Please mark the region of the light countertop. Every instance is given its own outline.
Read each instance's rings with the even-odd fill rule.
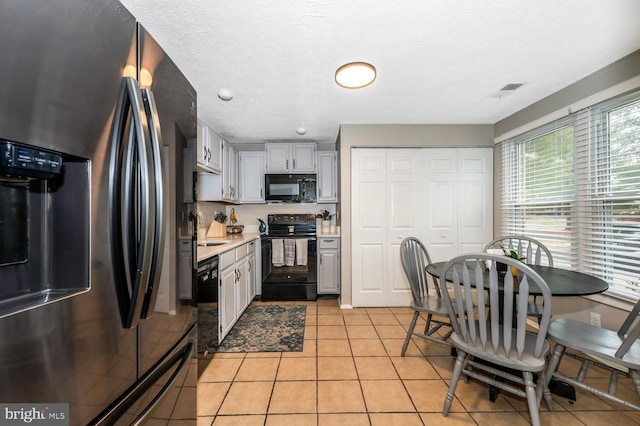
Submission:
[[[220,240],[229,241],[228,243],[204,247],[197,246],[197,263],[230,250],[254,240],[259,239],[262,234],[260,233],[243,233],[237,234],[229,234],[225,237],[215,238],[211,238],[204,240],[205,241],[210,241]],[[319,238],[340,238],[340,227],[337,227],[335,233],[323,233],[320,228],[315,235]],[[202,242],[203,240],[198,240],[198,242]]]
[[[242,245],[260,238],[261,234],[259,233],[243,233],[237,234],[229,234],[225,237],[205,239],[208,241],[222,240],[230,242],[224,244],[204,247],[197,246],[197,261],[200,262],[207,259],[235,248]]]

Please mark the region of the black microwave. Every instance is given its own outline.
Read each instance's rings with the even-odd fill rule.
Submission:
[[[266,202],[279,202],[302,203],[307,203],[316,202],[316,174],[265,174],[265,187],[266,191],[265,198]]]

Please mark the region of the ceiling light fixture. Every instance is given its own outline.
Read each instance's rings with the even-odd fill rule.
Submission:
[[[226,101],[233,99],[233,94],[229,89],[221,88],[218,93],[218,96],[221,100]]]
[[[363,62],[352,62],[341,66],[336,71],[335,76],[335,80],[338,85],[345,88],[356,89],[365,87],[371,84],[376,78],[376,68],[371,64]]]
[[[306,128],[302,127],[298,127],[296,130],[296,132],[298,135],[302,135],[306,134],[307,131]]]

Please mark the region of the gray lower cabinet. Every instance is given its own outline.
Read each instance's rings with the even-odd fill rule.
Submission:
[[[336,237],[318,237],[318,285],[317,290],[318,294],[340,294],[340,239]]]
[[[219,255],[219,292],[218,296],[219,304],[219,344],[222,341],[249,305],[255,295],[256,270],[255,265],[255,241],[251,241]]]
[[[219,295],[219,328],[218,338],[220,344],[235,323],[237,319],[236,294],[237,274],[235,258],[235,250],[231,250],[219,255],[219,280],[220,284]]]

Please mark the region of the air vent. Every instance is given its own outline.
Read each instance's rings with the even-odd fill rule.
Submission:
[[[501,91],[513,91],[521,87],[525,83],[511,83],[504,86],[504,87],[499,90]]]
[[[499,100],[511,94],[516,90],[523,86],[523,85],[527,84],[527,82],[524,82],[520,83],[511,83],[507,84],[500,89],[500,90],[495,93],[494,93],[489,97],[499,99]]]

